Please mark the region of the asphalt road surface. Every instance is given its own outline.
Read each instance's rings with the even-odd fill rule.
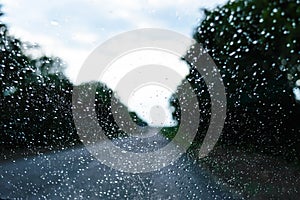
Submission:
[[[0,163],[0,199],[13,199],[17,198],[26,199],[203,199],[207,200],[212,199],[238,199],[238,196],[232,194],[228,191],[220,184],[216,183],[211,175],[195,162],[185,153],[175,162],[157,171],[145,173],[134,174],[121,172],[102,164],[89,153],[85,147],[80,147],[72,149],[44,154],[29,158],[20,158],[17,160]],[[160,136],[145,137],[134,139],[118,139],[113,142],[126,150],[134,145],[142,149],[148,146],[150,149],[158,146],[167,144],[169,141]]]

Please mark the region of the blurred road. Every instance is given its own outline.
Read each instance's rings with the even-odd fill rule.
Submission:
[[[60,199],[64,198],[69,199],[206,199],[234,199],[233,196],[220,185],[215,182],[210,174],[185,154],[174,163],[158,171],[137,174],[125,173],[107,167],[91,156],[89,152],[83,147],[52,153],[54,152],[29,158],[21,158],[14,161],[4,162],[0,163],[0,199],[7,199],[19,198],[30,199]],[[126,149],[135,143],[126,139],[117,139],[114,142],[121,147]],[[155,144],[163,145],[169,142],[161,136],[157,136]],[[151,143],[151,139],[142,140],[146,143]],[[144,144],[139,144],[140,148]]]

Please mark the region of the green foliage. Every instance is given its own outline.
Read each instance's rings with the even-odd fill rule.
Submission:
[[[0,22],[0,79],[1,83],[0,88],[0,107],[2,112],[0,122],[0,144],[6,146],[15,147],[19,146],[28,148],[37,146],[58,147],[65,147],[77,144],[80,142],[73,119],[72,112],[72,100],[73,84],[65,77],[63,73],[65,66],[60,58],[44,56],[34,58],[27,53],[28,46],[18,39],[10,35],[6,25]],[[99,83],[86,83],[79,87],[88,88],[92,85],[97,85],[95,106],[100,125],[107,131],[109,137],[116,137],[120,134],[112,115],[110,108],[110,104],[112,92],[106,87]]]
[[[287,98],[291,93],[297,79],[299,79],[299,72],[297,68],[300,64],[299,52],[300,50],[300,35],[299,22],[300,16],[299,1],[295,0],[291,1],[284,1],[278,0],[272,1],[264,0],[260,1],[256,0],[239,0],[230,2],[224,6],[213,11],[206,11],[206,17],[194,34],[194,38],[208,49],[210,54],[219,67],[223,76],[231,100],[256,101],[267,99],[270,101],[274,95],[279,94],[279,98]]]
[[[172,127],[163,127],[160,131],[161,134],[167,138],[171,140],[176,136],[179,126],[176,126]]]
[[[34,147],[38,146],[57,147],[64,147],[74,145],[80,142],[73,119],[72,110],[72,102],[73,84],[65,77],[63,73],[65,66],[60,58],[54,57],[43,56],[35,58],[28,54],[28,45],[26,45],[20,40],[10,35],[6,25],[0,22],[0,71],[1,88],[0,99],[0,107],[2,112],[0,123],[0,144],[7,146],[14,147],[18,146],[23,147]],[[125,135],[116,124],[111,109],[112,91],[104,85],[98,82],[88,82],[78,86],[82,92],[81,96],[84,97],[91,88],[96,89],[95,98],[95,102],[91,102],[90,108],[94,108],[97,116],[100,127],[106,132],[108,138],[114,138]],[[142,120],[132,113],[130,113],[138,125],[147,125]],[[83,116],[90,114],[85,107],[80,107]]]
[[[148,125],[147,122],[146,122],[139,117],[136,112],[129,112],[129,114],[131,118],[133,121],[134,122],[139,126],[142,126],[143,127]]]
[[[272,1],[264,0],[237,0],[228,2],[227,4],[212,11],[205,10],[204,19],[194,32],[194,38],[203,45],[218,66],[226,88],[228,103],[228,113],[223,136],[223,141],[236,144],[245,143],[252,143],[259,147],[274,146],[276,152],[280,152],[284,148],[294,149],[297,144],[299,127],[297,120],[299,116],[293,93],[296,80],[300,79],[300,29],[299,25],[300,15],[300,2],[296,0],[283,1],[279,0]]]

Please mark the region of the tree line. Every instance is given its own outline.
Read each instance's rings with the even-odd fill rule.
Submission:
[[[298,0],[236,0],[210,11],[203,10],[204,15],[193,36],[195,40],[203,45],[215,62],[222,76],[227,96],[227,116],[220,144],[252,147],[269,153],[283,155],[292,158],[300,154],[299,146],[300,142],[300,107],[292,90],[300,86],[295,83],[300,79],[300,4]],[[9,34],[7,26],[0,21],[0,78],[1,82],[0,105],[2,113],[0,123],[0,145],[21,146],[56,146],[65,145],[70,146],[80,143],[72,117],[72,91],[74,86],[63,73],[64,65],[60,58],[46,56],[34,57],[27,53],[29,49],[35,47],[25,43]],[[97,89],[95,104],[100,125],[106,129],[109,137],[117,137],[123,134],[114,121],[110,108],[112,91],[103,84],[94,82],[83,84],[79,87],[90,87],[96,83]],[[200,144],[208,127],[210,115],[210,98],[204,81],[199,73],[195,72],[192,66],[188,78],[192,84],[199,99],[201,116],[198,133],[195,142]],[[178,100],[175,94],[170,103],[176,108],[173,115],[180,125],[180,112]],[[139,120],[135,113],[130,113],[133,119],[143,126],[148,124]]]

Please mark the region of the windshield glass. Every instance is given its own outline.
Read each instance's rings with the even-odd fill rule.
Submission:
[[[0,128],[0,199],[225,199],[298,199],[300,195],[300,123],[300,0],[281,1],[253,0],[171,1],[143,0],[123,1],[119,0],[87,1],[80,0],[42,1],[35,0],[19,1],[1,0],[0,5],[0,105],[1,109]]]

